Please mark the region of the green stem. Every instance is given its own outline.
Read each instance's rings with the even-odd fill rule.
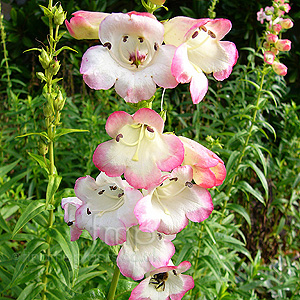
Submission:
[[[113,300],[114,298],[117,286],[120,273],[120,271],[118,267],[119,266],[115,266],[115,267],[112,280],[109,291],[107,298],[107,300]]]
[[[255,124],[258,111],[260,110],[259,105],[260,97],[262,92],[266,71],[264,66],[262,73],[259,90],[258,90],[255,108],[253,114],[251,121],[251,125],[249,129],[248,134],[245,141],[240,155],[234,171],[234,175],[232,179],[229,184],[226,195],[227,196],[225,202],[223,206],[222,212],[223,216],[228,202],[229,196],[235,183],[238,173],[237,173],[241,163],[245,155],[246,150],[249,143],[250,137],[251,139],[253,129]]]

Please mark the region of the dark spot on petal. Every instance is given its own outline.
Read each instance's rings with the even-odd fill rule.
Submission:
[[[123,42],[127,42],[128,38],[128,36],[126,35],[124,36],[123,37]]]
[[[158,239],[161,240],[162,240],[163,237],[161,233],[157,233]]]
[[[70,221],[66,224],[69,226],[73,225],[73,223],[74,222]]]
[[[192,36],[193,39],[196,38],[199,33],[198,31],[195,31]]]
[[[157,51],[158,49],[158,45],[155,41],[154,48],[154,50]]]
[[[154,129],[148,125],[146,128],[148,131],[153,133],[154,131]]]
[[[108,48],[109,51],[111,48],[111,43],[107,42],[103,44],[103,46]]]
[[[207,32],[207,28],[204,26],[200,26],[199,29],[205,31],[203,32]]]
[[[188,180],[185,184],[185,186],[189,187],[187,188],[192,188],[193,187],[193,183],[192,182],[188,182]]]
[[[98,194],[101,195],[106,191],[104,189],[100,191],[99,190]]]
[[[168,179],[171,181],[175,181],[175,182],[179,179],[176,177]]]
[[[110,186],[110,190],[116,190],[117,188],[117,186]]]
[[[141,37],[140,37],[137,39],[141,42],[139,43],[143,43],[144,39]]]
[[[177,276],[177,274],[176,270],[172,270],[174,275]]]
[[[216,36],[212,31],[208,30],[208,36],[209,34],[212,38],[216,38]]]
[[[122,139],[123,137],[123,135],[121,133],[117,135],[115,139],[116,139],[117,142],[119,142],[121,137]]]
[[[88,207],[87,209],[87,214],[90,215],[91,213],[90,209]]]
[[[122,198],[120,197],[124,196],[124,192],[123,192],[117,195],[119,196],[117,197]]]

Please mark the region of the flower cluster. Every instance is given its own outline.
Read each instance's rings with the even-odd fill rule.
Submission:
[[[201,222],[209,217],[213,209],[213,203],[208,189],[222,184],[227,173],[223,161],[214,153],[195,141],[172,133],[164,133],[164,121],[160,114],[149,108],[139,108],[133,115],[118,110],[108,117],[105,129],[111,139],[98,145],[93,155],[93,162],[100,172],[96,179],[87,176],[77,179],[74,190],[76,197],[62,198],[62,206],[65,212],[65,221],[70,227],[72,240],[78,240],[83,230],[87,230],[95,240],[99,238],[108,245],[121,245],[117,260],[117,264],[122,274],[135,280],[143,280],[132,292],[130,299],[181,299],[186,292],[195,286],[192,277],[181,274],[190,268],[190,262],[184,261],[178,266],[174,266],[171,259],[175,252],[175,248],[172,242],[178,232],[184,229],[189,221]],[[94,38],[98,32],[101,44],[88,49],[83,58],[80,70],[86,83],[93,89],[108,89],[114,86],[116,91],[125,101],[134,103],[151,98],[154,94],[157,86],[171,89],[179,83],[190,82],[190,90],[194,104],[201,101],[207,90],[207,79],[204,73],[212,73],[217,80],[223,80],[229,76],[237,59],[236,46],[230,42],[220,41],[231,28],[230,21],[222,19],[202,19],[198,20],[182,17],[171,19],[163,25],[151,14],[133,12],[125,14],[120,13],[106,14],[80,11],[74,14],[73,18],[66,24],[71,35],[77,38]]]
[[[262,25],[266,19],[266,26],[265,41],[263,45],[264,53],[264,61],[268,64],[272,65],[272,67],[276,74],[283,76],[287,75],[287,68],[284,64],[280,62],[277,55],[282,51],[289,51],[291,48],[291,41],[287,39],[282,39],[278,37],[284,30],[289,29],[293,26],[293,22],[289,18],[285,16],[285,13],[288,13],[290,9],[290,5],[284,0],[274,0],[272,7],[261,8],[259,12],[257,12],[257,19]]]

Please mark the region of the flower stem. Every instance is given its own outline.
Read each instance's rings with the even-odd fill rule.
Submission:
[[[115,267],[112,280],[109,291],[107,298],[107,300],[113,300],[114,298],[117,286],[120,273],[120,271],[118,267],[119,266],[115,266]]]

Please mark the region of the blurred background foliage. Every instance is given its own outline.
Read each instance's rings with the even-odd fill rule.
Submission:
[[[253,130],[249,135],[257,90],[255,86],[260,81],[263,60],[260,54],[256,53],[264,28],[256,19],[256,12],[262,7],[271,6],[271,1],[219,0],[215,7],[216,17],[230,19],[233,26],[225,39],[235,43],[239,51],[239,59],[230,77],[223,82],[216,82],[211,76],[209,90],[204,100],[198,105],[192,104],[187,85],[180,85],[174,90],[166,90],[164,107],[167,111],[166,130],[195,139],[218,154],[225,162],[228,175],[223,185],[211,191],[215,207],[212,217],[200,224],[191,224],[177,236],[175,242],[176,250],[174,264],[186,260],[193,262],[189,274],[195,278],[195,288],[183,299],[300,299],[299,241],[300,231],[299,193],[300,171],[300,137],[299,133],[300,85],[299,63],[300,53],[300,2],[290,2],[292,8],[289,14],[295,25],[283,35],[292,41],[292,50],[280,59],[288,66],[288,74],[283,78],[270,71],[264,80],[264,88]],[[16,137],[22,134],[44,130],[43,117],[43,105],[45,101],[41,94],[41,86],[35,74],[41,70],[36,51],[23,52],[30,48],[38,48],[47,43],[48,28],[47,22],[39,5],[47,6],[47,2],[40,0],[20,0],[16,1],[0,1],[4,17],[4,40],[7,50],[7,57],[1,46],[0,111],[0,232],[0,299],[39,299],[40,279],[44,271],[43,261],[51,258],[45,258],[43,246],[36,242],[36,238],[44,236],[48,211],[41,212],[28,221],[12,238],[12,232],[29,203],[33,201],[40,201],[45,198],[47,178],[32,156],[39,153],[40,138],[36,136]],[[63,78],[60,83],[68,100],[63,111],[62,122],[65,128],[89,129],[87,133],[64,135],[56,145],[56,160],[59,173],[63,178],[56,200],[55,229],[67,238],[55,240],[49,280],[48,299],[82,299],[80,295],[86,293],[85,299],[102,299],[101,291],[106,292],[113,271],[115,254],[112,249],[100,241],[94,241],[86,234],[76,242],[70,243],[68,229],[63,220],[60,205],[61,198],[73,195],[73,186],[77,178],[86,175],[97,176],[97,171],[92,162],[92,155],[97,145],[108,139],[104,126],[109,115],[116,110],[133,112],[113,90],[105,91],[90,90],[84,83],[79,72],[82,55],[86,49],[100,41],[77,41],[66,34],[60,43],[76,49],[77,53],[63,51],[60,57],[62,67],[59,76]],[[63,0],[61,4],[71,19],[71,13],[80,10],[113,12],[144,11],[139,1],[106,0],[88,1]],[[155,13],[158,19],[163,20],[182,15],[197,18],[207,17],[211,1],[205,0],[177,1],[170,0],[165,3],[169,10],[160,9]],[[127,299],[136,283],[121,277],[116,299]],[[78,256],[72,259],[64,250],[66,245]],[[154,109],[159,110],[161,103],[157,100],[154,104]],[[158,89],[156,98],[160,99],[162,91]],[[238,160],[244,150],[242,161]],[[249,141],[244,149],[248,134]]]

